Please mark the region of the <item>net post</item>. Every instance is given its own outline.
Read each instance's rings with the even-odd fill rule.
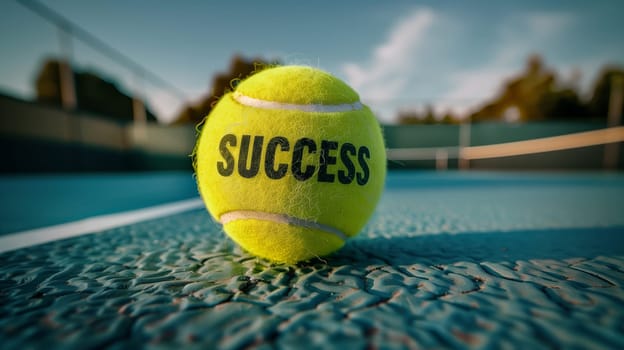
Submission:
[[[622,117],[621,113],[623,105],[624,96],[624,81],[623,76],[613,75],[610,82],[611,86],[609,99],[608,120],[608,127],[615,127],[619,125]],[[605,169],[616,169],[618,166],[619,151],[620,143],[609,143],[604,145],[604,155],[603,164]]]
[[[71,63],[73,54],[71,33],[70,29],[57,24],[59,39],[59,45],[61,56],[59,63],[59,71],[60,93],[62,106],[65,110],[72,111],[76,108],[77,102],[73,72]]]
[[[470,166],[469,161],[464,155],[463,149],[470,146],[471,130],[471,117],[467,117],[460,125],[459,134],[459,148],[458,167],[462,170],[469,169]]]
[[[143,100],[144,94],[142,93],[143,89],[143,75],[137,72],[135,75],[135,90],[132,97],[133,126],[135,142],[143,143],[147,138],[147,117],[145,105]]]
[[[442,148],[440,148],[436,150],[435,158],[436,160],[436,170],[447,170],[448,168],[448,159],[449,155],[447,150]]]

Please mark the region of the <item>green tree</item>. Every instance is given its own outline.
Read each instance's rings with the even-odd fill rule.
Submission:
[[[539,56],[535,55],[530,57],[523,73],[516,77],[509,80],[503,87],[500,93],[496,97],[470,116],[473,121],[498,120],[504,120],[506,112],[513,109],[518,113],[518,121],[529,121],[553,119],[572,119],[589,117],[589,112],[586,104],[580,97],[574,88],[558,81],[556,73],[550,69],[546,68]]]
[[[125,94],[112,82],[101,77],[96,73],[88,71],[78,71],[74,69],[73,74],[77,103],[76,107],[79,111],[83,111],[92,113],[123,121],[133,121],[133,98]],[[56,59],[48,59],[43,64],[37,76],[36,81],[37,101],[61,107],[60,61]],[[149,121],[156,121],[156,116],[146,107],[146,116]]]
[[[403,125],[426,124],[458,124],[458,119],[449,111],[442,115],[437,115],[431,105],[427,105],[424,111],[420,112],[413,110],[399,112],[398,117],[398,123]]]
[[[615,66],[606,66],[601,72],[595,82],[591,98],[589,102],[589,109],[592,116],[600,118],[606,118],[609,112],[609,105],[612,94],[612,90],[615,86],[615,84],[624,84],[624,68]],[[624,107],[619,112],[622,116],[624,113]]]
[[[537,109],[541,119],[572,119],[585,118],[589,116],[589,112],[587,106],[580,98],[575,90],[568,88],[563,89],[548,91],[544,93],[538,98]]]
[[[203,98],[197,104],[185,106],[175,119],[174,123],[200,123],[210,112],[214,106],[223,95],[235,88],[239,81],[267,67],[271,66],[278,65],[279,61],[275,60],[270,62],[259,58],[248,60],[236,54],[231,60],[229,70],[223,73],[218,74],[213,78],[211,90],[209,94]]]

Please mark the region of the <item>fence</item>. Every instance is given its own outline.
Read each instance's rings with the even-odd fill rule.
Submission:
[[[169,126],[153,123],[138,125],[131,123],[122,123],[100,116],[78,112],[69,112],[62,109],[0,95],[0,146],[3,150],[4,161],[0,163],[0,172],[20,172],[43,171],[49,172],[68,171],[107,171],[191,169],[190,155],[195,143],[195,129],[191,126]]]
[[[189,155],[195,141],[194,126],[161,126],[145,122],[145,100],[149,105],[165,108],[172,113],[184,105],[186,97],[184,93],[164,79],[82,28],[37,1],[19,0],[11,3],[15,12],[41,18],[32,25],[23,25],[11,35],[11,40],[28,43],[29,52],[3,51],[6,68],[14,61],[27,61],[32,65],[27,72],[16,73],[17,96],[32,100],[32,69],[36,69],[41,57],[51,56],[60,58],[67,65],[61,65],[60,80],[64,109],[57,109],[0,95],[1,141],[6,160],[0,168],[4,171],[56,171],[190,169]],[[553,151],[552,144],[563,139],[547,139],[555,136],[587,132],[617,125],[622,102],[622,88],[614,89],[608,126],[605,122],[512,124],[498,123],[463,124],[459,126],[445,125],[385,126],[384,131],[388,149],[389,165],[393,168],[520,168],[622,168],[624,163],[619,129],[591,134],[582,134],[563,140],[577,140]],[[98,72],[116,82],[121,90],[133,97],[134,124],[125,124],[75,110],[76,98],[70,71],[72,67],[97,67]],[[536,138],[548,138],[534,143],[512,143]],[[506,148],[505,156],[490,156]],[[541,144],[531,152],[517,152]],[[0,88],[6,87],[0,80]]]
[[[103,116],[74,112],[0,95],[0,141],[5,159],[0,166],[0,170],[6,172],[53,171],[107,171],[191,169],[190,155],[195,143],[196,131],[193,125],[168,126],[151,123],[140,124],[116,122]],[[622,145],[624,129],[620,127],[607,129],[604,122],[565,123],[534,123],[526,124],[482,123],[462,126],[447,125],[385,126],[384,130],[390,167],[397,169],[436,169],[459,168],[490,169],[583,169],[622,168],[624,164]],[[604,154],[610,154],[606,145],[618,146],[615,161],[606,162]]]
[[[0,46],[3,53],[3,64],[0,68],[0,89],[25,99],[35,99],[34,78],[42,65],[44,59],[54,59],[60,62],[59,71],[60,98],[64,109],[70,111],[75,110],[78,103],[72,71],[91,72],[104,79],[113,83],[123,93],[133,99],[132,113],[136,123],[144,123],[146,116],[146,106],[155,111],[162,121],[169,122],[188,100],[187,94],[167,80],[127,55],[45,5],[35,0],[18,0],[6,2],[5,7],[11,14],[12,25],[15,29]]]

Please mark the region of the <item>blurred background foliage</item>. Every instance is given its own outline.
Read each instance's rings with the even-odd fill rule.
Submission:
[[[521,122],[555,120],[606,120],[608,114],[610,94],[616,79],[624,79],[624,68],[616,66],[604,66],[599,74],[595,79],[591,93],[587,97],[580,93],[576,79],[565,81],[561,79],[555,70],[547,67],[540,56],[534,55],[528,59],[523,72],[517,76],[503,82],[499,93],[490,100],[485,102],[473,112],[467,116],[472,122],[493,121]],[[433,108],[429,106],[423,111],[403,111],[399,113],[398,118],[400,124],[449,124],[458,123],[461,118],[450,113],[439,115],[435,113]]]
[[[403,110],[398,113],[398,124],[459,124],[463,118],[469,118],[471,122],[492,121],[521,122],[555,120],[605,120],[608,114],[610,94],[616,79],[624,80],[624,68],[611,65],[604,66],[594,82],[592,90],[588,96],[581,95],[576,79],[562,80],[554,69],[547,67],[540,56],[534,55],[528,58],[526,66],[520,74],[501,83],[501,88],[498,94],[479,106],[467,116],[457,116],[450,112],[436,113],[433,106],[429,105],[422,110]],[[91,71],[78,71],[74,67],[73,71],[77,102],[77,109],[111,117],[124,121],[132,121],[132,98],[118,89],[115,83]],[[237,82],[266,67],[281,64],[279,59],[248,58],[235,54],[230,61],[228,68],[212,78],[209,91],[197,102],[185,105],[174,119],[173,124],[200,123],[210,112],[221,96],[232,90]],[[56,59],[48,59],[40,66],[36,81],[37,101],[61,107],[59,72],[59,65],[64,63]],[[155,114],[146,108],[147,121],[157,121]]]
[[[234,55],[231,60],[227,71],[218,74],[212,78],[211,91],[197,103],[187,105],[177,116],[174,120],[174,124],[189,123],[200,123],[210,112],[220,97],[229,91],[233,90],[237,82],[268,66],[279,65],[279,60],[268,61],[261,58],[248,59],[239,55]]]
[[[127,123],[133,121],[133,98],[121,91],[113,80],[108,79],[93,71],[82,71],[72,67],[76,98],[76,109],[81,111],[88,112]],[[67,65],[64,61],[53,58],[47,58],[38,70],[35,84],[37,101],[46,104],[62,108],[62,102],[60,76],[61,65]],[[148,121],[157,122],[156,115],[146,106],[146,116]]]

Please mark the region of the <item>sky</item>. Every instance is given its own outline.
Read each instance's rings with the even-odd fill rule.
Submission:
[[[183,93],[180,97],[169,89],[122,66],[76,40],[72,40],[72,63],[80,69],[93,70],[116,82],[125,92],[142,94],[163,122],[171,121],[184,104],[196,102],[210,92],[212,78],[216,73],[226,71],[232,56],[238,54],[251,58],[278,59],[285,64],[304,64],[324,69],[343,79],[355,89],[383,123],[395,123],[397,111],[422,108],[428,104],[440,112],[449,111],[464,115],[495,95],[505,80],[521,72],[529,55],[540,54],[547,66],[556,69],[563,81],[570,81],[581,72],[577,83],[581,92],[588,93],[600,68],[606,64],[624,65],[624,27],[621,23],[624,5],[622,1],[470,1],[328,1],[204,1],[38,0],[156,74]],[[45,57],[59,56],[59,30],[14,0],[0,2],[0,91],[23,98],[35,98],[34,83],[38,67]]]

